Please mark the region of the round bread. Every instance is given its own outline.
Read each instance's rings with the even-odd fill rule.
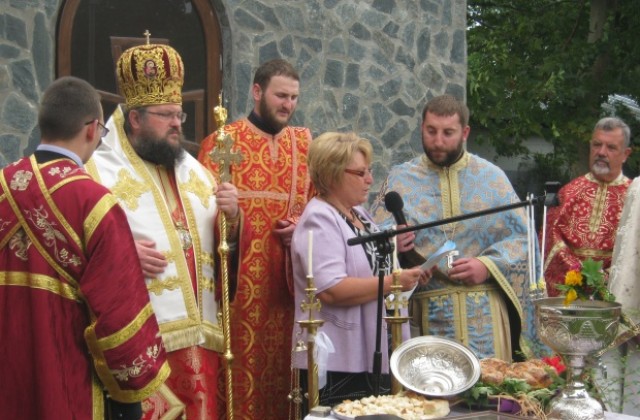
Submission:
[[[499,359],[494,358],[480,359],[481,373],[481,381],[485,383],[499,386],[508,378],[519,379],[523,380],[534,389],[546,388],[552,384],[553,379],[549,373],[549,367],[541,360],[537,359],[533,359],[523,362],[508,363]]]

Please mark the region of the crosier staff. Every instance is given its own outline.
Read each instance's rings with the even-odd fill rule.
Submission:
[[[230,319],[230,309],[228,259],[230,248],[227,242],[227,232],[228,228],[226,215],[222,211],[220,223],[221,239],[218,251],[221,259],[222,287],[222,312],[224,348],[225,374],[227,405],[227,419],[233,420],[233,403],[232,370],[233,355],[231,350]],[[218,99],[218,106],[214,107],[213,112],[218,131],[216,139],[217,144],[209,155],[213,162],[217,164],[219,168],[218,174],[220,182],[229,182],[231,178],[230,169],[232,164],[239,163],[242,159],[241,153],[231,150],[233,143],[231,136],[224,132],[224,127],[227,117],[227,111],[222,104],[222,91]]]

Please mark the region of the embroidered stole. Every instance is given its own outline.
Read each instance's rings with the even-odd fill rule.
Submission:
[[[0,205],[9,205],[13,211],[15,219],[8,221],[1,221],[0,244],[4,244],[13,237],[20,226],[33,244],[59,275],[76,289],[78,285],[74,278],[79,278],[86,261],[83,245],[78,234],[74,231],[61,213],[49,194],[61,183],[68,183],[80,179],[87,179],[89,176],[73,162],[67,159],[56,160],[48,163],[45,170],[41,172],[33,155],[8,166],[3,172],[0,181],[6,199]]]

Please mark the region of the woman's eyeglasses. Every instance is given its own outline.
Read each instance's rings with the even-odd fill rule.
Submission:
[[[372,175],[372,172],[370,168],[367,168],[363,170],[349,169],[347,168],[343,170],[346,171],[344,172],[363,178],[368,175]]]

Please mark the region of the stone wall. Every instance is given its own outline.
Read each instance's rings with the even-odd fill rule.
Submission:
[[[292,62],[301,73],[301,95],[294,123],[310,127],[314,135],[331,130],[353,130],[372,141],[375,155],[374,174],[377,183],[382,181],[389,166],[422,153],[419,129],[421,109],[430,97],[447,92],[465,99],[466,67],[466,0],[243,0],[212,0],[223,32],[223,87],[230,105],[229,120],[244,116],[252,107],[250,85],[255,68],[267,58],[282,57]],[[42,92],[54,77],[55,30],[60,0],[0,0],[0,166],[31,152],[38,142],[37,105]]]

